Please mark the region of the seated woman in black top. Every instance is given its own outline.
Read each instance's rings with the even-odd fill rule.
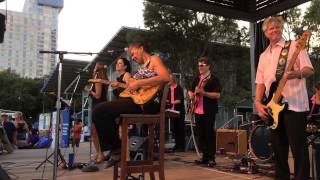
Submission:
[[[120,75],[115,81],[111,83],[111,87],[113,88],[113,92],[114,96],[118,98],[120,93],[125,89],[123,88],[121,88],[121,83],[126,84],[128,83],[130,78],[131,78],[131,73],[130,75],[131,69],[131,65],[129,61],[125,58],[123,57],[119,57],[116,62],[116,70],[119,74]]]

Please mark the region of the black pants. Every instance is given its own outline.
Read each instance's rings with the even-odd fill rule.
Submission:
[[[170,121],[173,126],[173,133],[175,140],[175,148],[178,149],[185,149],[185,116],[184,114],[180,114],[180,117],[174,118],[172,118],[171,116]],[[167,120],[166,122],[168,122]]]
[[[216,141],[215,122],[215,116],[214,112],[209,114],[205,114],[201,115],[199,114],[195,114],[196,127],[198,136],[199,147],[203,154],[202,153],[202,158],[205,160],[215,160],[216,146]]]
[[[311,176],[315,178],[316,177],[319,179],[320,179],[320,144],[318,140],[315,141],[318,141],[314,143],[312,147],[313,147],[314,158],[313,162],[314,161],[313,163],[315,164],[314,170],[316,174],[317,175],[315,176]],[[310,164],[311,167],[314,164]]]
[[[121,147],[121,143],[119,137],[118,125],[115,120],[121,114],[134,114],[141,113],[142,111],[140,106],[134,103],[131,99],[118,99],[114,101],[104,102],[97,104],[94,108],[92,113],[93,117],[93,123],[95,123],[99,141],[102,151],[113,150],[119,149]]]
[[[271,139],[273,144],[273,148],[275,155],[275,168],[276,170],[275,179],[284,180],[290,180],[290,172],[288,164],[288,156],[289,144],[291,149],[294,160],[294,174],[295,180],[309,180],[309,160],[307,143],[306,136],[306,112],[296,112],[288,110],[284,110],[280,115],[279,122],[279,127],[275,130],[271,130]]]
[[[107,102],[103,102],[96,105],[93,110],[92,115],[93,113],[93,123],[95,123],[97,132],[99,139],[100,144],[102,151],[113,150],[119,149],[121,145],[120,141],[119,136],[118,126],[115,120],[122,114],[135,114],[144,113],[153,114],[159,112],[159,104],[155,102],[148,102],[148,104],[143,107],[144,111],[143,112],[141,106],[136,104],[129,98],[121,98],[116,100]]]

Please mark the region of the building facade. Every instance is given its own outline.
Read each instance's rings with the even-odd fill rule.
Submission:
[[[4,37],[4,42],[0,44],[0,71],[9,69],[22,77],[37,78],[47,75],[55,68],[57,58],[55,54],[40,54],[39,51],[44,50],[55,51],[57,47],[58,27],[58,16],[63,7],[63,0],[25,0],[24,8],[22,12],[8,11],[7,14],[6,29]],[[0,10],[1,13],[5,14],[5,10]]]

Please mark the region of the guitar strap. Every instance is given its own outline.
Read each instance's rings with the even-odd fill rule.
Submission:
[[[279,58],[278,64],[276,72],[276,82],[279,82],[281,79],[284,73],[287,61],[289,50],[289,46],[290,48],[291,41],[285,41],[285,44],[281,51]]]

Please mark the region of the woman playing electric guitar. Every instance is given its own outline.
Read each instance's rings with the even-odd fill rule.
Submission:
[[[120,98],[110,102],[104,102],[99,104],[94,108],[93,113],[94,119],[99,137],[100,143],[104,150],[111,150],[112,153],[112,157],[105,167],[113,166],[115,162],[119,160],[120,156],[120,150],[121,142],[119,136],[117,125],[115,120],[122,114],[132,114],[149,113],[151,114],[158,113],[160,109],[158,98],[154,98],[146,103],[142,104],[138,104],[134,102],[132,98]],[[130,92],[133,91],[137,91],[137,90],[147,86],[152,87],[161,85],[169,81],[169,75],[168,71],[166,67],[162,62],[159,56],[152,55],[147,42],[140,37],[135,37],[132,43],[130,43],[128,53],[129,51],[132,60],[143,66],[138,70],[138,72],[132,77],[136,80],[128,82],[126,90]],[[124,92],[124,90],[120,95]]]

